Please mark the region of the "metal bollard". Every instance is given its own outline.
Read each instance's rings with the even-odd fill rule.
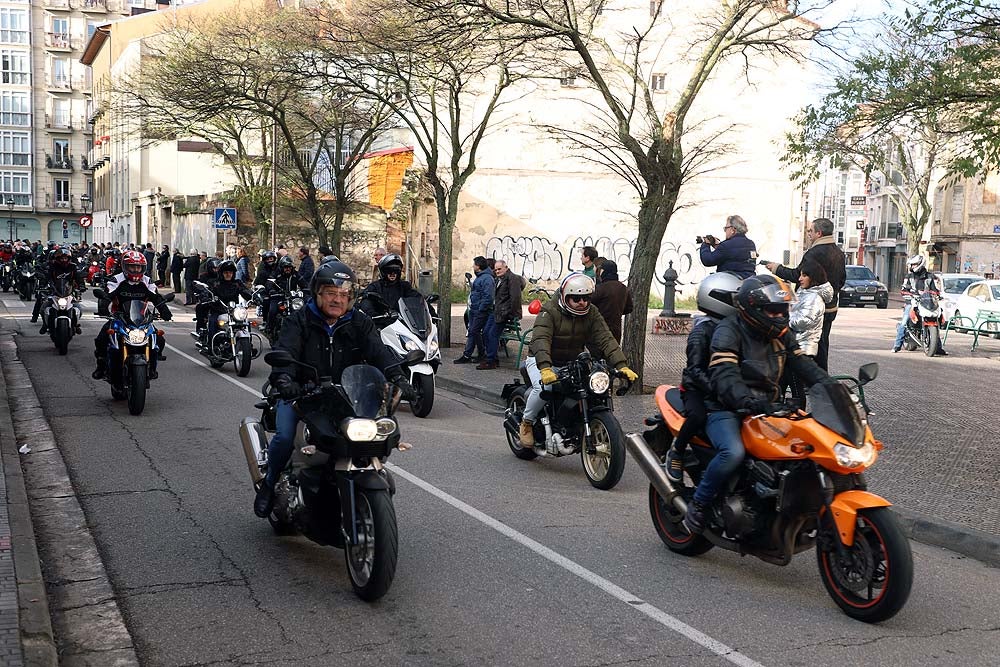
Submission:
[[[429,296],[433,292],[434,286],[433,276],[431,270],[421,270],[418,272],[417,287],[418,291],[425,296]]]
[[[676,317],[675,304],[676,289],[678,274],[673,268],[673,261],[669,260],[668,267],[663,274],[664,282],[664,289],[663,308],[659,314],[659,317]]]

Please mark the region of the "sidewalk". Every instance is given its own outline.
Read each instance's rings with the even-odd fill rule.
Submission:
[[[880,377],[866,388],[874,411],[870,420],[877,437],[888,445],[879,462],[867,475],[872,491],[892,501],[911,539],[944,547],[1000,567],[1000,508],[995,501],[996,460],[1000,455],[1000,421],[996,398],[989,389],[996,386],[996,374],[1000,368],[1000,341],[986,338],[975,353],[968,349],[970,338],[953,333],[949,341],[950,357],[928,359],[916,353],[894,355],[889,351],[898,313],[894,310],[851,309],[837,318],[832,339],[831,372],[854,375],[860,365],[874,360],[880,363]],[[444,357],[438,381],[441,388],[499,406],[502,386],[520,375],[514,366],[517,344],[509,344],[510,358],[499,352],[500,369],[479,371],[474,364],[456,365],[451,362],[462,353],[459,347],[441,350]],[[648,335],[645,385],[677,384],[684,361],[685,336]],[[616,413],[626,431],[641,431],[643,418],[655,412],[652,395],[631,395],[615,399]],[[928,364],[934,364],[935,375],[926,376]],[[866,329],[859,328],[854,321],[865,321]],[[960,391],[979,386],[980,392]]]

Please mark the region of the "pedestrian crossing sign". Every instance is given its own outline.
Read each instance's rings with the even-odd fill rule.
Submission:
[[[214,211],[213,225],[216,230],[235,230],[237,227],[237,210],[234,208],[215,208]]]

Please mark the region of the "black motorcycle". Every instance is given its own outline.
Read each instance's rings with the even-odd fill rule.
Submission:
[[[292,457],[275,485],[275,506],[268,520],[277,534],[284,535],[299,532],[316,543],[344,549],[347,569],[355,593],[367,602],[379,599],[388,591],[395,574],[398,549],[398,536],[393,499],[395,483],[383,462],[399,444],[399,426],[393,414],[401,398],[399,389],[392,390],[379,369],[363,364],[346,367],[337,385],[328,377],[319,377],[314,367],[298,362],[286,351],[276,350],[265,355],[265,362],[274,365],[298,365],[313,371],[317,378],[292,405],[305,424],[296,433]],[[263,411],[260,420],[248,416],[241,422],[239,433],[255,491],[267,472],[266,431],[274,432],[278,397],[265,383],[263,400],[255,405]]]
[[[217,369],[229,362],[233,363],[234,369],[239,377],[245,377],[250,373],[252,360],[260,356],[263,341],[260,335],[251,329],[256,323],[250,319],[248,304],[243,302],[242,296],[237,302],[225,303],[213,294],[207,284],[195,280],[200,303],[211,304],[212,309],[209,314],[209,326],[202,332],[190,332],[200,353],[208,359],[212,368]]]
[[[10,291],[14,286],[15,267],[12,261],[8,261],[0,263],[0,287],[5,293]]]
[[[279,292],[272,292],[269,299],[278,301],[277,313],[273,320],[269,320],[264,330],[265,335],[272,346],[277,342],[285,319],[303,307],[306,300],[306,294],[301,290],[290,291],[279,285],[275,279],[268,279],[272,289],[276,288]]]
[[[525,367],[520,368],[524,385],[518,380],[504,386],[501,397],[507,402],[504,425],[510,450],[521,460],[531,460],[540,455],[560,457],[580,453],[586,477],[594,487],[604,490],[611,489],[619,482],[624,470],[626,449],[622,429],[613,412],[612,378],[619,375],[607,365],[606,361],[593,359],[589,352],[584,352],[559,370],[557,382],[544,388],[541,395],[546,401],[544,409],[534,424],[535,441],[542,444],[534,448],[521,447],[519,428],[531,382]],[[626,380],[617,392],[622,396],[628,389],[630,384]]]
[[[73,272],[58,275],[49,281],[48,285],[39,291],[38,296],[43,302],[40,313],[46,325],[51,339],[60,355],[66,355],[68,351],[68,345],[79,325],[82,312],[78,304],[79,296],[77,292]]]
[[[31,301],[34,295],[37,284],[37,279],[34,264],[29,261],[23,263],[17,267],[17,273],[15,277],[18,292],[21,300],[27,301]]]

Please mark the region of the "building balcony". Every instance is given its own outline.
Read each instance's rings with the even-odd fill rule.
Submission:
[[[46,168],[51,171],[65,172],[69,173],[73,171],[72,156],[58,156],[54,157],[50,154],[46,154]]]
[[[52,51],[70,51],[72,48],[72,41],[70,35],[66,33],[45,32],[44,43],[46,49]]]
[[[80,10],[86,13],[107,13],[107,0],[76,0],[76,4]]]
[[[88,157],[86,154],[85,156],[81,156],[80,160],[81,164],[81,170],[85,172],[92,172],[94,168],[94,164],[90,162]]]
[[[72,194],[65,198],[57,198],[51,193],[45,193],[45,207],[49,209],[70,210],[74,208],[73,203],[75,198]]]
[[[73,130],[72,122],[68,116],[58,115],[53,115],[46,112],[45,119],[45,128],[52,131],[69,132]]]
[[[72,92],[72,85],[69,77],[55,77],[50,75],[46,77],[46,86],[48,90],[56,92]]]
[[[69,0],[41,0],[41,5],[46,9],[60,11],[69,11],[71,8]]]

